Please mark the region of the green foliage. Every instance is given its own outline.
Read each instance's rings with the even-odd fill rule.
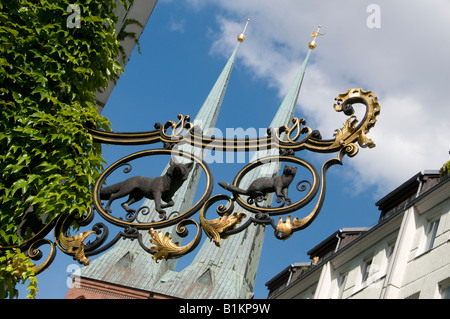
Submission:
[[[0,298],[4,299],[8,298],[12,299],[18,296],[18,291],[15,287],[17,283],[25,284],[28,280],[29,284],[28,288],[29,292],[27,298],[34,299],[38,291],[37,286],[37,279],[34,273],[33,265],[29,257],[27,257],[18,249],[6,250],[6,254],[0,258]]]
[[[440,175],[443,176],[450,175],[450,161],[449,161],[447,162],[446,162],[440,170]]]
[[[120,41],[128,37],[134,39],[137,45],[137,49],[140,54],[141,54],[141,50],[139,41],[135,33],[133,32],[128,32],[125,30],[128,25],[137,25],[143,28],[145,27],[137,20],[135,19],[126,19],[119,32],[117,38]],[[120,47],[120,51],[122,54],[122,62],[125,62],[127,58],[125,52],[122,47]]]
[[[116,59],[121,49],[114,28],[117,18],[113,13],[115,0],[85,0],[78,4],[81,10],[80,28],[69,27],[68,22],[72,13],[66,9],[74,0],[40,0],[2,0],[0,4],[0,241],[0,247],[17,247],[21,242],[17,227],[26,209],[32,206],[36,215],[45,216],[47,221],[62,214],[85,213],[92,202],[91,191],[102,168],[101,146],[93,143],[92,138],[85,127],[91,127],[109,130],[109,121],[98,114],[94,100],[96,92],[107,86],[109,80],[115,80],[123,70]],[[3,256],[0,249],[0,284],[5,272],[10,272],[12,258],[15,254],[4,249]],[[10,297],[15,293],[10,289]],[[20,260],[26,262],[21,254]]]

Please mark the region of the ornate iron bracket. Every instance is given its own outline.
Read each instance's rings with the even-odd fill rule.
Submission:
[[[50,245],[50,255],[35,269],[38,274],[51,264],[56,254],[55,244],[63,253],[70,255],[81,264],[89,265],[89,257],[103,252],[112,246],[121,238],[137,240],[144,250],[153,255],[154,260],[177,258],[186,255],[199,245],[203,232],[219,247],[226,238],[244,230],[251,224],[271,226],[277,239],[286,240],[296,232],[309,226],[319,214],[325,199],[327,169],[334,165],[342,165],[342,160],[345,155],[352,157],[358,153],[360,147],[374,148],[375,144],[367,136],[381,110],[377,98],[372,92],[359,89],[351,89],[335,98],[334,110],[348,116],[342,128],[335,130],[334,139],[323,140],[318,132],[307,127],[304,119],[293,118],[291,127],[270,128],[266,137],[239,139],[226,139],[207,136],[190,122],[189,116],[178,115],[178,122],[156,123],[154,131],[135,133],[117,133],[88,129],[94,142],[118,145],[148,145],[161,143],[163,147],[139,152],[123,157],[107,168],[97,182],[93,191],[94,202],[91,210],[82,216],[68,215],[60,216],[51,221],[38,233],[21,245],[35,261],[43,258],[39,246]],[[132,169],[130,161],[151,156],[176,156],[196,165],[206,175],[206,187],[200,198],[187,210],[166,215],[164,208],[173,205],[172,196],[181,185],[186,177],[181,167],[175,167],[155,182],[156,178],[128,183],[136,188],[129,190],[129,200],[122,205],[126,216],[116,217],[102,201],[102,190],[108,176],[117,169],[125,166],[124,173],[128,174]],[[199,156],[174,146],[190,145],[200,149],[211,149],[228,152],[244,152],[269,150],[268,155],[251,162],[238,172],[232,184],[220,183],[231,195],[220,194],[211,197],[213,190],[213,175],[208,165]],[[296,167],[289,178],[280,176],[278,180],[261,180],[250,190],[241,190],[240,185],[244,178],[267,163]],[[74,235],[69,234],[72,224],[87,226],[92,222],[95,212],[108,223],[124,229],[106,244],[110,232],[104,223],[96,223],[90,230]],[[145,220],[150,208],[142,206],[137,212],[127,206],[140,196],[161,202],[156,206],[160,220]],[[319,170],[306,160],[299,157],[295,154],[304,150],[322,153],[337,153],[337,156],[326,161]],[[183,246],[173,242],[171,235],[160,230],[174,225],[178,237],[187,237],[187,226],[194,226],[196,230],[193,240]],[[359,121],[354,114],[353,103],[363,104],[366,108],[364,118]],[[275,193],[277,206],[263,206],[261,200],[270,193]],[[302,217],[291,217],[315,199],[317,200],[311,211]],[[302,198],[296,200],[288,197],[287,190],[292,182],[298,192],[294,195],[303,194]],[[209,220],[206,215],[210,208],[216,204],[217,218]],[[162,184],[156,188],[144,191],[137,183],[149,183],[153,185]],[[44,238],[54,228],[55,243]],[[297,169],[302,169],[302,176],[308,175],[309,179],[298,180]],[[199,212],[199,223],[191,218]],[[243,211],[234,211],[239,206]],[[86,242],[89,237],[94,240]]]

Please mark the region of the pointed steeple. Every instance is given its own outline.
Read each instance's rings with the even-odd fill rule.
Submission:
[[[260,225],[250,225],[247,229],[230,237],[225,240],[221,241],[221,248],[217,247],[212,241],[206,240],[195,257],[192,263],[180,272],[168,271],[154,288],[156,292],[183,298],[225,298],[229,299],[240,298],[252,298],[253,290],[266,229]],[[305,59],[269,127],[276,128],[285,125],[289,125],[293,117],[309,58],[313,49],[310,42],[310,48]],[[262,165],[245,175],[240,184],[245,189],[256,178],[264,176],[274,176],[279,173],[281,165],[278,161]],[[254,154],[252,161],[265,156],[277,154],[276,148],[265,151],[259,151]],[[205,273],[211,274],[214,279],[212,282],[208,281],[208,285],[198,285],[205,280]],[[259,204],[266,206],[271,204],[273,196],[267,196],[268,200]],[[248,218],[252,214],[236,206],[235,211],[246,212]]]
[[[312,50],[310,49],[307,54],[307,55],[300,68],[300,69],[290,87],[279,108],[270,125],[271,128],[275,128],[279,127],[283,125],[287,125],[293,117],[297,103],[304,76],[306,72],[306,69]]]
[[[215,126],[218,116],[225,94],[229,80],[234,64],[236,57],[237,52],[241,42],[238,42],[232,54],[206,99],[194,120],[194,125],[199,125],[204,130]]]
[[[176,260],[163,260],[157,263],[152,259],[152,255],[144,252],[137,241],[120,240],[113,248],[93,261],[90,265],[82,268],[75,274],[83,277],[98,280],[114,284],[152,291],[155,285],[168,270],[175,270]],[[194,120],[194,125],[198,125],[204,131],[215,126],[224,97],[240,44],[246,39],[242,32],[238,37],[238,42],[229,59],[207,97]],[[201,172],[198,167],[194,167],[189,177],[177,192],[173,198],[175,206],[166,209],[167,215],[174,211],[183,212],[191,207]],[[149,208],[150,213],[139,220],[143,222],[154,220],[159,220],[159,215],[155,210],[153,201],[146,199],[142,205]],[[201,157],[203,150],[189,145],[184,145],[179,148]],[[150,243],[150,237],[147,232],[143,232],[143,242]],[[172,228],[163,230],[172,232],[175,241],[182,241],[179,239],[175,239],[176,235]],[[168,164],[162,174],[168,169]]]
[[[305,58],[298,72],[287,93],[270,125],[271,128],[276,128],[281,126],[286,125],[290,122],[293,117],[297,103],[299,95],[303,80],[312,50],[316,48],[317,45],[316,40],[317,36],[325,35],[324,33],[320,33],[321,24],[316,32],[312,32],[311,37],[314,39],[310,41],[308,45],[309,49]]]

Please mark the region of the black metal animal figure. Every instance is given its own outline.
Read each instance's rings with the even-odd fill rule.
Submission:
[[[228,183],[220,182],[218,184],[225,189],[231,191],[231,192],[249,196],[251,198],[255,199],[259,201],[265,198],[267,194],[275,192],[278,198],[284,198],[285,202],[290,202],[290,199],[288,197],[288,188],[295,176],[298,167],[285,165],[283,172],[281,176],[269,177],[262,177],[255,180],[251,183],[247,190],[240,189],[240,188]]]
[[[128,200],[120,205],[129,213],[135,213],[134,209],[129,208],[129,206],[145,197],[154,200],[156,211],[161,214],[165,214],[164,208],[171,207],[175,204],[172,198],[175,193],[182,185],[188,177],[193,166],[193,162],[182,164],[171,159],[169,167],[164,175],[159,177],[153,178],[138,176],[132,177],[124,181],[101,189],[100,194],[100,199],[109,201],[105,207],[105,211],[111,213],[110,205],[115,200],[129,195]],[[163,200],[167,204],[162,204]]]

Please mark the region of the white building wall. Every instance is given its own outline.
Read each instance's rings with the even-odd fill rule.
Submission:
[[[421,299],[428,299],[439,298],[439,283],[443,283],[450,280],[450,247],[449,243],[450,235],[450,200],[446,200],[433,207],[420,215],[417,229],[415,234],[414,243],[409,255],[409,259],[407,264],[399,298],[407,298],[414,295]],[[426,245],[427,241],[426,231],[430,221],[436,220],[439,217],[439,225],[437,229],[435,240],[432,249],[427,249]]]
[[[315,292],[314,295],[314,299],[328,299],[330,294],[332,281],[332,276],[334,272],[334,269],[331,263],[332,262],[327,262],[322,268],[320,275],[319,281]]]
[[[315,292],[317,287],[317,283],[316,283],[311,286],[307,287],[306,289],[295,295],[293,299],[314,299]]]
[[[330,287],[328,298],[374,299],[379,299],[382,291],[390,259],[388,253],[390,248],[397,237],[397,230],[393,233],[388,233],[377,242],[373,243],[369,238],[368,242],[373,244],[356,255],[341,266],[335,269]],[[347,274],[347,279],[343,288],[343,292],[341,296],[339,294],[340,289],[339,284],[343,274]],[[368,273],[367,277],[363,282],[363,277],[367,267]],[[370,261],[370,266],[366,266]]]
[[[391,262],[388,266],[386,277],[386,279],[383,285],[383,289],[380,294],[380,299],[394,299],[398,298],[398,294],[401,287],[404,274],[407,264],[409,254],[417,228],[418,220],[418,213],[414,206],[412,206],[403,213],[403,218],[396,241]]]
[[[308,277],[308,273],[277,296],[277,298],[325,299],[329,298],[356,299],[400,299],[409,298],[432,299],[441,298],[441,288],[450,285],[450,183],[449,181],[398,215],[393,217],[355,242],[342,250],[338,254],[318,265]],[[429,223],[439,217],[439,222],[433,246],[430,250],[426,248],[427,239],[426,235]],[[364,263],[371,261],[367,278],[363,283]],[[341,278],[345,273],[347,277],[344,286],[340,287]]]

